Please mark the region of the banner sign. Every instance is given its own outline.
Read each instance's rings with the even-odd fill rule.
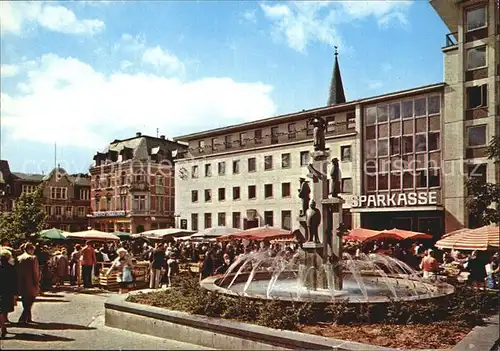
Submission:
[[[432,192],[413,192],[394,194],[377,194],[353,196],[352,203],[352,208],[371,207],[400,207],[415,206],[438,205],[438,193],[434,191]]]
[[[121,211],[107,211],[95,212],[93,213],[93,217],[119,217],[127,215],[125,214],[127,213],[123,210]]]

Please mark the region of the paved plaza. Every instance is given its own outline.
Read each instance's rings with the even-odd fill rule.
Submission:
[[[104,325],[104,303],[111,294],[107,293],[88,294],[72,292],[60,292],[56,293],[47,293],[37,299],[33,309],[33,318],[36,324],[27,326],[13,325],[8,327],[9,333],[5,339],[0,341],[0,350],[19,349],[130,349],[183,350],[204,349],[198,346],[134,333],[106,327]],[[22,310],[20,301],[15,311],[9,315],[9,320],[16,323]]]

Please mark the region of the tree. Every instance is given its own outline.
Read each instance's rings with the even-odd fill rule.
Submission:
[[[47,216],[43,208],[43,186],[38,186],[34,192],[21,194],[21,195],[16,202],[12,212],[5,214],[0,217],[0,236],[1,240],[8,240],[9,242],[16,243],[28,239],[37,239],[44,226],[45,222]]]
[[[481,224],[485,225],[493,223],[500,224],[500,184],[484,182],[475,177],[470,177],[466,182],[468,192],[467,205],[470,212],[472,214],[478,218]],[[488,154],[488,159],[493,159],[496,167],[500,162],[500,136],[497,135],[493,137],[488,147],[487,156]]]

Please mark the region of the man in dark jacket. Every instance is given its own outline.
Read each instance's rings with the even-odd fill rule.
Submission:
[[[150,258],[150,289],[156,289],[159,287],[162,277],[162,269],[165,264],[165,254],[164,245],[160,243],[161,244],[157,244],[156,248],[154,249]]]

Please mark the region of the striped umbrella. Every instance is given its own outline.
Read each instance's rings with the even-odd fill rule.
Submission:
[[[492,249],[498,249],[500,246],[500,227],[497,225],[490,225],[479,228],[467,230],[462,229],[449,233],[449,235],[435,243],[435,246],[439,248],[466,250],[479,250],[484,251]]]

